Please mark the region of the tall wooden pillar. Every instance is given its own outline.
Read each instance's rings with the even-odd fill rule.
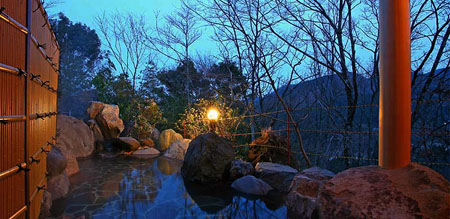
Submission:
[[[379,121],[379,166],[390,169],[400,168],[406,166],[410,163],[411,139],[411,76],[410,23],[409,0],[380,0],[380,19],[380,78],[380,98]]]

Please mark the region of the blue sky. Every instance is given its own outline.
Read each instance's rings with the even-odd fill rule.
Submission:
[[[54,7],[47,10],[48,14],[52,16],[62,11],[71,21],[84,23],[93,29],[97,29],[95,22],[95,17],[99,14],[119,11],[136,13],[145,15],[147,19],[147,24],[152,25],[155,23],[155,12],[159,12],[162,16],[172,13],[179,8],[181,4],[181,0],[62,0],[62,3]],[[197,54],[197,50],[203,54],[212,54],[217,51],[217,45],[210,38],[207,30],[203,29],[203,35],[192,47],[191,54]]]
[[[113,12],[117,10],[121,11],[141,13],[146,15],[149,19],[154,17],[154,11],[161,11],[161,13],[169,13],[179,7],[181,1],[177,0],[64,0],[62,4],[48,10],[48,14],[55,14],[59,12],[62,12],[73,21],[85,23],[89,26],[95,27],[94,18],[96,15],[105,11],[108,12]]]

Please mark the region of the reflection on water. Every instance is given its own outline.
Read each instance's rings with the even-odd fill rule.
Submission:
[[[154,159],[143,160],[132,158],[122,158],[106,159],[92,158],[79,161],[80,173],[71,178],[71,190],[67,200],[57,202],[53,211],[54,215],[77,216],[84,216],[88,218],[194,218],[285,218],[287,208],[282,204],[283,200],[279,195],[273,195],[280,200],[276,201],[272,198],[246,197],[238,195],[231,188],[208,188],[194,184],[184,183],[180,173],[181,162],[162,157]]]

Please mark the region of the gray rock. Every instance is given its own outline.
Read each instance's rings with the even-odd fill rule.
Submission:
[[[196,137],[189,145],[189,147],[186,153],[181,172],[184,178],[185,179],[192,182],[196,182],[204,184],[221,182],[225,181],[229,171],[231,163],[234,157],[234,150],[231,141],[221,137],[214,133],[207,133]]]
[[[313,198],[308,196],[304,196],[296,192],[292,192],[287,195],[286,205],[288,210],[287,214],[288,218],[321,218],[320,215],[320,205],[317,203],[319,202],[317,198]]]
[[[52,197],[50,192],[46,191],[43,192],[43,197],[41,202],[41,206],[40,210],[39,219],[43,219],[47,218],[51,216],[51,214],[50,210],[52,206]]]
[[[47,171],[50,177],[51,176],[55,176],[61,174],[66,169],[67,165],[67,158],[64,156],[59,148],[55,146],[56,147],[52,147],[51,151],[48,153],[47,160]]]
[[[288,212],[287,215],[291,218],[320,218],[320,207],[319,194],[321,189],[326,182],[335,176],[335,174],[328,170],[317,167],[312,167],[304,170],[293,178],[290,189],[290,192],[287,197],[286,204]]]
[[[51,194],[52,201],[53,200],[54,200],[66,197],[69,191],[69,188],[70,184],[69,179],[66,173],[63,173],[56,176],[49,177],[47,182],[48,190]]]
[[[180,139],[173,143],[172,143],[168,149],[164,154],[164,156],[175,159],[183,161],[187,150],[191,141],[190,139]]]
[[[302,171],[301,170],[301,174],[306,176],[312,179],[314,179],[322,181],[324,180],[328,180],[334,177],[335,175],[334,173],[326,169],[323,169],[319,167],[313,167],[311,168],[306,169]]]
[[[158,139],[158,143],[156,146],[157,149],[161,151],[164,151],[168,149],[170,145],[178,140],[180,140],[184,138],[179,134],[175,132],[175,131],[171,129],[166,129],[168,130],[165,130],[160,134]]]
[[[317,218],[319,213],[319,202],[318,197],[320,189],[327,180],[321,180],[313,179],[301,174],[300,175],[295,176],[291,184],[291,190],[287,197],[286,204],[288,212],[288,216],[291,218]]]
[[[288,166],[280,164],[267,162],[258,162],[255,168],[257,177],[263,180],[274,188],[281,192],[285,192],[285,193],[289,192],[290,187],[292,180],[298,171]]]
[[[157,143],[159,139],[160,133],[160,132],[157,128],[153,128],[151,135],[151,140],[152,138],[153,142]]]
[[[253,175],[255,171],[255,169],[251,163],[249,162],[243,161],[242,159],[232,160],[230,171],[230,178],[233,180],[239,178],[243,176],[249,175]]]
[[[273,189],[272,187],[263,181],[253,176],[249,175],[248,175],[240,178],[239,178],[232,183],[231,187],[240,192],[253,195],[267,195],[269,191]]]
[[[300,190],[298,192],[301,194],[310,196],[311,197],[317,197],[317,193],[318,193],[321,186],[326,182],[335,176],[336,175],[332,172],[328,170],[317,167],[313,167],[308,169],[303,170],[300,174],[296,175],[293,179],[290,187],[290,191]],[[314,192],[315,194],[316,195],[312,195],[306,194],[302,191],[309,192]],[[306,187],[304,186],[308,187],[306,189],[302,189],[302,187]]]

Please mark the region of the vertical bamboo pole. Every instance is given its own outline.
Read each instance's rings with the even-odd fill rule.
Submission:
[[[410,164],[411,110],[411,104],[410,59],[410,23],[409,0],[380,0],[380,68],[380,94],[379,129],[379,166],[390,169],[400,168]]]
[[[26,36],[25,67],[25,71],[27,74],[25,78],[25,90],[24,94],[25,98],[24,105],[25,103],[25,117],[26,115],[24,138],[25,138],[24,153],[24,159],[29,167],[29,162],[28,158],[30,153],[28,149],[29,145],[30,119],[29,117],[30,113],[30,100],[29,96],[30,90],[29,91],[30,65],[30,54],[31,32],[31,11],[32,5],[31,0],[27,0],[26,7],[26,24],[28,31]],[[25,204],[27,207],[25,218],[30,219],[30,200],[29,202],[30,197],[29,192],[30,194],[29,187],[30,175],[28,171],[25,171]]]

